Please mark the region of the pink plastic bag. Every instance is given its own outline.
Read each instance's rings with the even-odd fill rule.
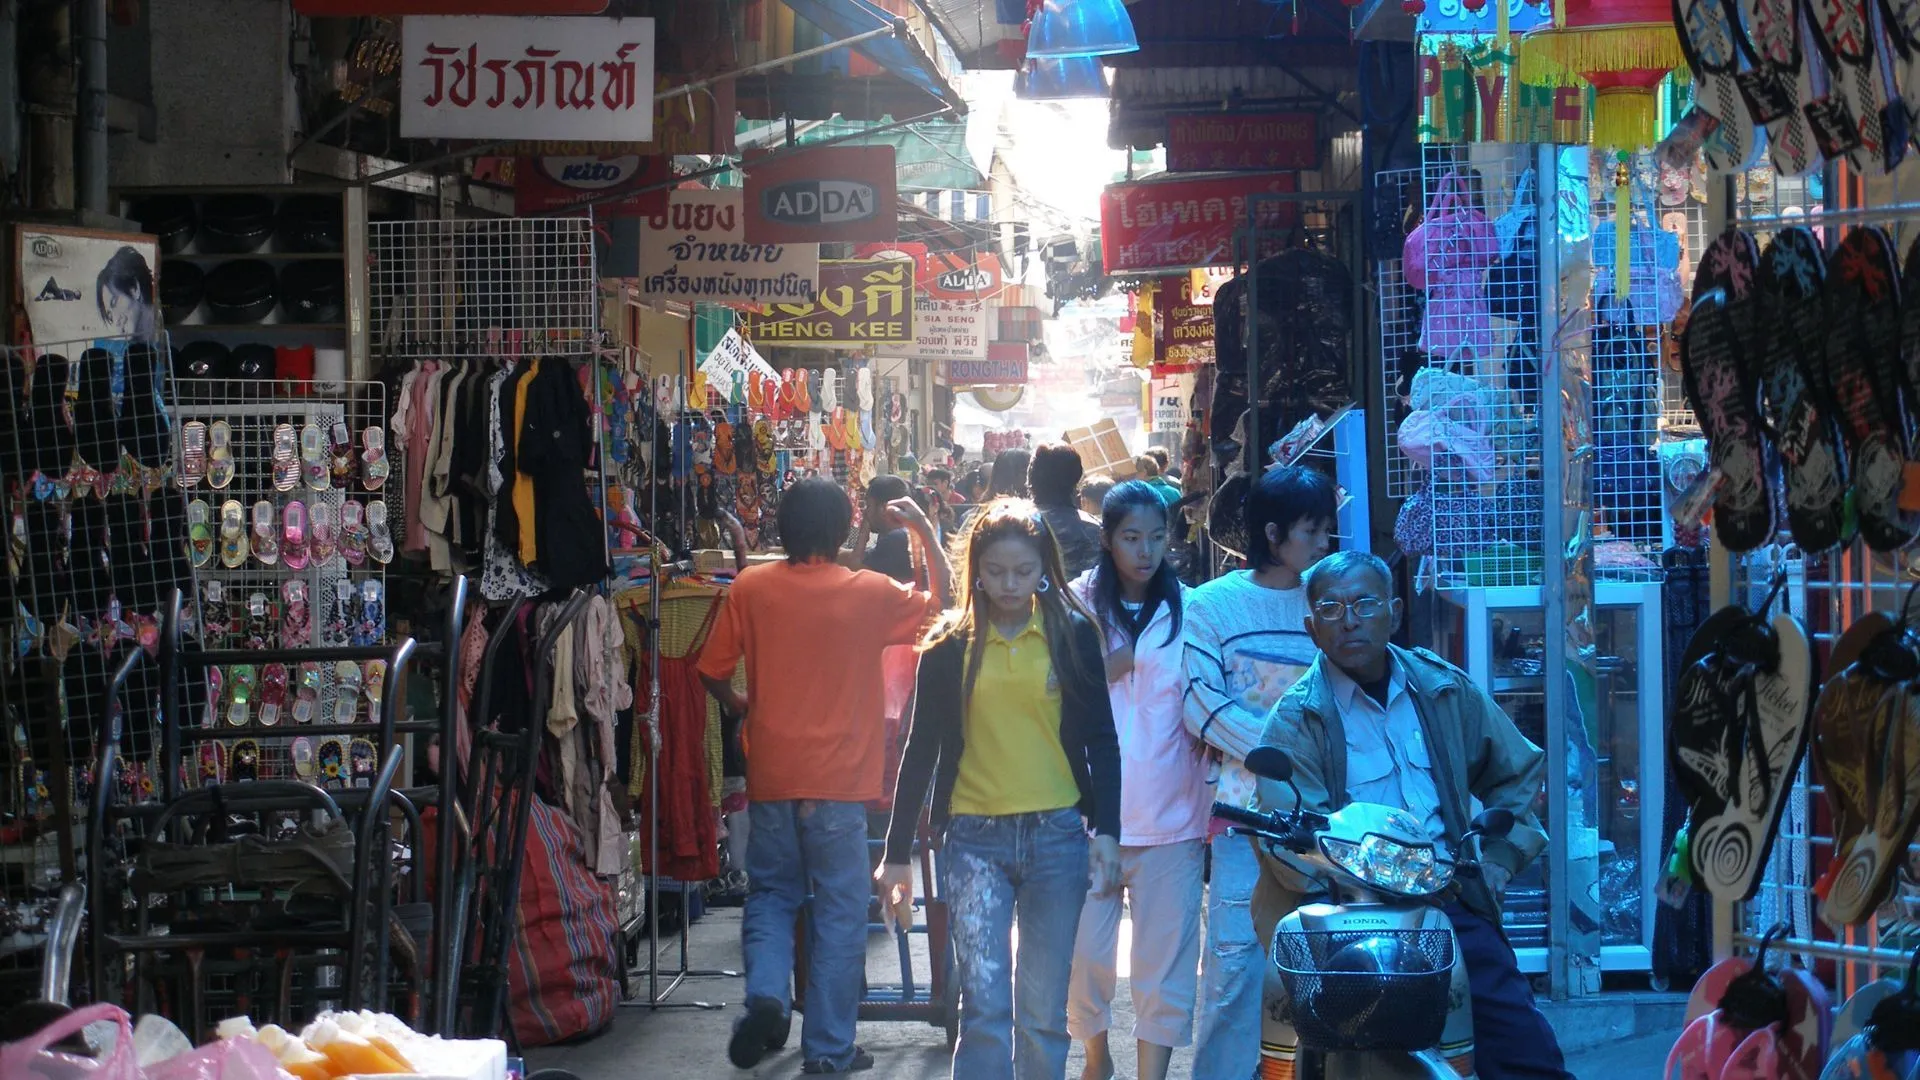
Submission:
[[[108,1004],[95,1004],[77,1010],[47,1025],[29,1038],[0,1045],[0,1076],[10,1080],[144,1080],[136,1059],[128,1015],[118,1007]],[[90,1058],[50,1049],[53,1045],[98,1021],[112,1021],[118,1025],[117,1036],[111,1049],[103,1058]]]
[[[144,1080],[277,1080],[280,1074],[277,1060],[273,1053],[260,1044],[249,1039],[229,1039],[216,1042],[145,1069]]]

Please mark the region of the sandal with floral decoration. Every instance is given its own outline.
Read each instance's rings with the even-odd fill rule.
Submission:
[[[248,620],[245,647],[251,649],[264,649],[275,646],[277,635],[277,612],[267,593],[263,591],[254,591],[248,597]]]
[[[352,604],[354,593],[352,582],[345,580],[336,581],[324,628],[327,639],[326,644],[342,646],[349,642],[352,625]]]
[[[224,490],[234,479],[236,466],[233,455],[231,426],[224,420],[216,420],[208,428],[208,461],[205,475],[210,486],[218,490]]]
[[[370,741],[362,737],[355,737],[349,744],[350,787],[357,789],[370,788],[378,764],[374,746]]]
[[[391,468],[385,449],[385,434],[382,426],[374,425],[367,428],[362,432],[363,450],[362,458],[363,484],[366,491],[377,491],[381,489],[390,475]]]
[[[310,549],[308,535],[309,525],[306,505],[297,499],[287,503],[284,509],[282,528],[282,557],[287,568],[296,571],[305,569],[309,564]]]
[[[309,489],[316,492],[329,490],[331,486],[329,466],[325,458],[326,451],[325,436],[319,424],[309,420],[301,429],[299,440],[301,465],[304,482]]]
[[[221,540],[220,557],[222,565],[229,569],[236,569],[245,563],[250,553],[246,532],[245,511],[240,501],[231,499],[223,503],[221,511],[220,536]]]
[[[344,490],[349,486],[353,473],[353,454],[350,430],[344,418],[336,418],[328,428],[328,456],[331,487]]]
[[[257,740],[248,738],[235,741],[232,746],[230,773],[232,780],[237,783],[258,780],[261,761],[261,747]]]
[[[756,465],[759,472],[771,476],[775,470],[776,456],[772,425],[767,419],[763,418],[756,421],[753,427],[754,447],[756,454]]]
[[[275,726],[281,721],[289,689],[289,676],[285,664],[276,662],[265,665],[261,675],[259,724],[263,726]]]
[[[345,742],[336,736],[321,739],[316,756],[321,787],[330,790],[339,790],[345,787],[345,771],[347,766]]]
[[[256,501],[252,509],[252,555],[261,565],[271,567],[279,563],[280,546],[274,521],[274,504],[266,498]]]
[[[352,643],[357,646],[365,647],[379,644],[385,635],[384,586],[378,579],[361,582],[359,590],[360,609],[352,637]]]
[[[298,578],[292,578],[284,582],[281,590],[283,603],[281,634],[282,647],[294,648],[307,646],[311,637],[311,614],[306,581]]]
[[[207,644],[211,645],[231,632],[231,617],[223,583],[216,580],[205,581],[201,618],[202,631],[208,640]]]
[[[357,500],[348,500],[341,505],[341,550],[349,566],[357,569],[366,563],[371,534],[365,522],[365,506]]]
[[[211,509],[204,500],[194,499],[188,505],[187,514],[190,561],[192,566],[197,569],[205,568],[213,561],[214,547],[214,536],[211,521]]]
[[[224,744],[216,741],[202,742],[197,755],[199,763],[198,776],[198,786],[207,787],[226,782],[226,749]]]

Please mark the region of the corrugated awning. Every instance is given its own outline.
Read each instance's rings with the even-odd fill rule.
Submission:
[[[929,114],[947,106],[962,114],[966,103],[928,55],[908,33],[870,37],[850,47],[884,72],[876,75],[851,76],[837,72],[772,72],[740,78],[738,85],[738,106],[742,115],[757,119],[785,116],[798,120],[826,119],[836,114],[856,119],[876,119],[885,115],[901,117]],[[783,0],[788,9],[832,40],[844,40],[891,26],[898,17],[867,0]]]

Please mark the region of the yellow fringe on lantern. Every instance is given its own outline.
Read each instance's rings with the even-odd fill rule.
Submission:
[[[1621,72],[1640,69],[1665,70],[1685,66],[1685,58],[1671,24],[1640,23],[1627,25],[1591,27],[1567,30],[1542,28],[1524,35],[1518,43],[1518,78],[1529,85],[1583,86],[1585,72]]]
[[[1597,90],[1594,101],[1591,144],[1595,147],[1629,150],[1655,145],[1658,139],[1655,122],[1657,106],[1654,91],[1635,88],[1608,88]]]

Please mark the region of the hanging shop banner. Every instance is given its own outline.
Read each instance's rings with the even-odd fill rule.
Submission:
[[[709,389],[731,402],[735,385],[740,385],[742,394],[749,377],[756,373],[767,379],[779,379],[779,374],[736,329],[730,327],[717,345],[700,364],[700,371],[706,375]]]
[[[608,0],[294,0],[293,8],[301,14],[313,17],[399,16],[406,15],[597,15],[606,9]]]
[[[749,154],[745,162],[746,238],[755,243],[894,241],[897,237],[897,197],[892,146],[830,146],[771,157]]]
[[[22,225],[16,227],[15,273],[33,341],[43,346],[121,336],[149,336],[161,330],[161,312],[156,303],[158,254],[156,238],[150,235]]]
[[[596,213],[602,216],[643,216],[662,210],[669,200],[665,185],[672,179],[669,158],[626,154],[607,156],[549,156],[516,158],[513,166],[514,212],[520,216],[547,214],[594,202]]]
[[[1417,133],[1422,142],[1492,142],[1573,144],[1587,141],[1589,90],[1578,87],[1538,85],[1519,82],[1513,75],[1513,56],[1496,50],[1491,41],[1469,41],[1464,44],[1451,39],[1423,40],[1420,67],[1421,122]]]
[[[1101,196],[1101,245],[1105,274],[1115,274],[1178,270],[1230,264],[1234,231],[1249,224],[1251,199],[1258,195],[1293,193],[1298,179],[1291,173],[1255,174],[1169,174],[1169,178],[1107,185]],[[1284,202],[1262,204],[1259,226],[1274,230],[1272,245],[1276,251],[1285,243],[1280,232],[1298,220],[1298,206]]]
[[[915,341],[914,269],[911,261],[871,259],[820,261],[818,300],[810,303],[777,303],[763,311],[742,313],[743,331],[756,342],[792,346],[910,345]]]
[[[1024,343],[993,343],[989,354],[979,359],[952,359],[945,362],[944,371],[948,385],[957,387],[976,386],[1002,386],[1025,385],[1029,380],[1029,349]]]
[[[1321,158],[1317,116],[1310,112],[1282,112],[1230,113],[1211,112],[1191,114],[1175,114],[1168,117],[1167,165],[1168,171],[1258,171],[1320,168]]]
[[[428,16],[403,19],[401,134],[413,138],[649,141],[653,136],[653,103],[646,89],[654,84],[655,27],[652,18],[520,18],[500,16]]]
[[[930,251],[924,243],[902,242],[855,245],[854,252],[856,258],[908,258],[916,262],[916,291],[935,300],[996,300],[1005,285],[1004,269],[997,255],[987,251]]]
[[[638,274],[642,295],[675,299],[759,305],[784,301],[810,304],[816,297],[822,269],[816,244],[750,244],[745,239],[741,192],[737,189],[672,190],[665,205],[640,220]]]
[[[1215,340],[1211,293],[1206,291],[1204,272],[1195,272],[1160,278],[1155,300],[1153,374],[1190,371],[1215,361]]]
[[[1158,433],[1180,433],[1186,430],[1191,414],[1190,404],[1197,376],[1191,372],[1163,375],[1155,374],[1149,382],[1150,411],[1147,419],[1148,431]]]
[[[990,314],[986,303],[976,300],[943,300],[916,293],[914,306],[915,312],[914,340],[911,345],[886,350],[888,356],[919,360],[943,360],[956,359],[985,360],[987,356]]]
[[[338,100],[349,105],[358,105],[372,115],[384,117],[392,114],[394,87],[383,83],[398,71],[401,60],[401,47],[398,21],[390,18],[369,18],[359,25],[358,32],[349,44],[340,67],[336,68],[341,74],[336,83]]]

